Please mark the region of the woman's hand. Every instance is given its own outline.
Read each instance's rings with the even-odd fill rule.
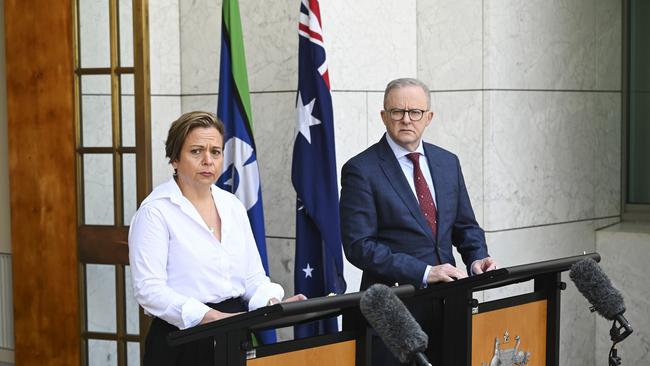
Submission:
[[[236,315],[241,314],[241,312],[235,313],[228,313],[222,312],[212,309],[207,312],[206,313],[200,323],[200,324],[204,324],[218,320],[224,319],[228,317]]]
[[[292,302],[305,300],[308,298],[304,295],[302,294],[298,294],[293,296],[292,296],[283,300],[282,302]]]
[[[267,306],[271,306],[279,303],[283,303],[299,301],[305,300],[308,298],[302,294],[298,294],[293,296],[292,296],[281,301],[276,298],[272,298],[268,300]]]

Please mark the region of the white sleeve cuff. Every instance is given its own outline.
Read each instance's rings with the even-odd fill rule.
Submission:
[[[248,306],[249,311],[252,311],[267,305],[268,301],[272,298],[275,298],[279,300],[282,300],[284,296],[284,290],[280,285],[275,283],[269,282],[269,283],[259,286],[249,301]]]
[[[179,329],[184,329],[192,327],[198,325],[205,315],[211,308],[208,306],[193,298],[189,298],[188,301],[183,304],[181,309],[182,327]]]
[[[428,286],[428,279],[429,273],[432,267],[431,265],[427,265],[426,269],[425,270],[422,282],[422,287],[425,288]]]

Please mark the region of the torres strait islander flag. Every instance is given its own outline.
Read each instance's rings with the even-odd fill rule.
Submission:
[[[269,275],[265,238],[263,205],[259,171],[256,156],[255,144],[252,131],[252,119],[241,23],[238,2],[237,0],[223,0],[219,91],[217,111],[217,116],[224,122],[225,128],[224,160],[223,171],[217,182],[218,186],[236,195],[245,206],[256,243],[265,271]],[[275,343],[275,331],[259,332],[260,339],[264,343]]]

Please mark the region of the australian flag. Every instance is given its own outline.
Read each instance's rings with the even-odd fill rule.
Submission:
[[[297,194],[296,223],[295,292],[303,294],[310,298],[345,292],[346,286],[343,276],[342,250],[339,220],[337,175],[335,154],[333,114],[326,55],[323,42],[319,4],[317,0],[302,0],[300,10],[299,35],[299,66],[298,93],[296,102],[297,116],[296,134],[293,153],[292,182]],[[335,318],[295,327],[295,337],[299,338],[338,331],[338,326]]]
[[[225,128],[224,160],[223,171],[217,182],[218,186],[236,195],[246,208],[256,243],[265,271],[269,275],[265,238],[263,206],[259,170],[256,157],[255,144],[252,131],[252,119],[242,31],[238,0],[223,0],[219,93],[217,111],[217,116],[224,122]],[[262,343],[271,343],[275,341],[275,331],[268,331],[259,333]]]

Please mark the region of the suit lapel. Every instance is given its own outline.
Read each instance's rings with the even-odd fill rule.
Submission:
[[[412,215],[429,238],[435,242],[432,234],[431,229],[423,215],[418,202],[415,197],[406,179],[399,163],[384,136],[380,141],[379,157],[380,159],[380,165],[390,184],[397,194],[408,208]]]

